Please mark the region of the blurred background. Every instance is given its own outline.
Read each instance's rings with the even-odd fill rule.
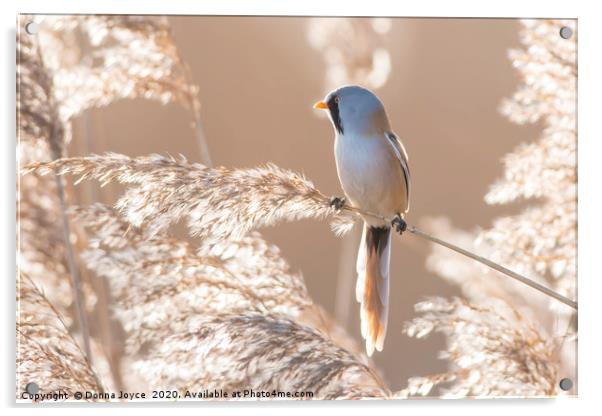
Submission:
[[[519,21],[508,19],[317,19],[289,17],[170,17],[169,20],[182,59],[189,66],[192,82],[198,84],[203,130],[213,164],[234,167],[249,167],[268,162],[306,174],[324,194],[341,195],[333,154],[334,133],[326,116],[312,109],[312,104],[340,84],[354,82],[373,89],[385,104],[395,132],[402,139],[409,155],[413,184],[408,222],[417,225],[430,216],[445,216],[462,229],[489,228],[494,217],[519,212],[519,206],[486,205],[482,200],[490,184],[503,174],[500,158],[520,143],[537,139],[541,125],[517,126],[498,113],[500,100],[511,95],[520,81],[507,56],[508,49],[519,47]],[[110,151],[135,156],[156,153],[182,154],[192,161],[204,160],[190,112],[175,103],[164,106],[151,100],[119,101],[107,107],[89,110],[75,119],[69,156]],[[383,352],[372,357],[393,390],[404,388],[408,377],[444,372],[448,365],[437,358],[437,352],[444,348],[444,338],[438,334],[418,341],[402,334],[403,323],[415,316],[413,305],[428,295],[454,296],[460,291],[426,269],[425,260],[431,249],[428,244],[408,234],[394,240],[392,253],[389,328]],[[359,342],[359,306],[354,299],[355,261],[360,229],[341,239],[334,236],[326,222],[301,221],[262,231],[267,240],[278,245],[294,270],[302,271],[313,299],[327,308]],[[110,186],[93,192],[87,186],[75,189],[83,203],[98,199],[109,203],[117,197],[117,189]]]

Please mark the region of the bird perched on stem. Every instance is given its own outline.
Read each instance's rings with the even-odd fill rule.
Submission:
[[[357,261],[356,299],[360,303],[361,333],[366,342],[366,350],[369,357],[375,350],[382,351],[387,327],[389,296],[389,271],[392,225],[400,233],[405,230],[404,216],[409,209],[410,177],[407,154],[401,142],[393,132],[383,104],[370,90],[357,86],[344,86],[328,94],[323,100],[316,103],[313,108],[327,110],[335,131],[335,154],[338,176],[346,198],[353,206],[368,212],[380,214],[387,218],[394,218],[392,223],[364,215],[364,223]],[[345,199],[333,198],[332,205],[339,209],[345,204]]]

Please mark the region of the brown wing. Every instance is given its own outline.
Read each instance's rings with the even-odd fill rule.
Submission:
[[[406,213],[409,209],[410,193],[410,186],[411,180],[409,167],[408,162],[408,156],[406,151],[403,145],[396,135],[392,132],[386,132],[385,135],[388,141],[391,145],[400,163],[404,177],[406,188],[406,199],[408,202],[406,209]]]

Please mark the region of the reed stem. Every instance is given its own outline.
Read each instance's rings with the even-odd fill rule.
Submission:
[[[478,255],[455,245],[430,235],[414,226],[407,224],[407,231],[412,234],[452,250],[485,265],[530,287],[569,306],[578,311],[578,303],[532,280],[498,264],[484,257]],[[346,205],[341,209],[361,214],[363,216],[368,216],[382,220],[391,223],[392,220],[388,219],[382,215],[366,211],[361,210],[357,208]]]

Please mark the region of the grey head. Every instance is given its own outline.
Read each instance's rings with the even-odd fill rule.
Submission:
[[[353,134],[366,135],[384,133],[390,130],[390,124],[384,106],[378,97],[371,91],[365,88],[354,85],[341,87],[331,92],[321,101],[315,104],[314,108],[327,110],[336,133],[342,135]]]

